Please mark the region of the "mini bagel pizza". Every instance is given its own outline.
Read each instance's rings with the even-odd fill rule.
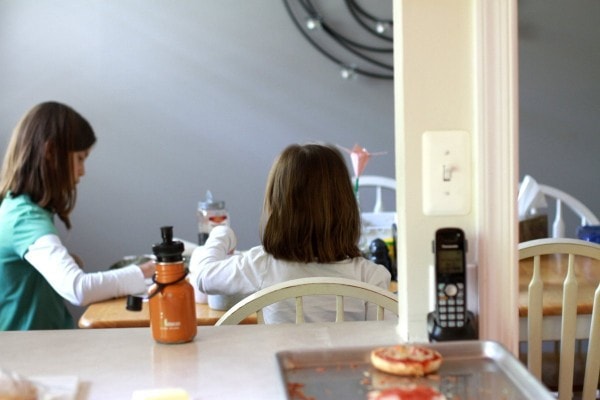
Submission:
[[[380,347],[371,351],[370,358],[372,365],[377,369],[391,374],[405,376],[421,376],[436,372],[439,368],[442,362],[442,355],[437,351],[427,347],[418,345],[393,345],[395,346]]]

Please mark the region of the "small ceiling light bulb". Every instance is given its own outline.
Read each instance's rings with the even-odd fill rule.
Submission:
[[[389,23],[379,22],[376,23],[375,29],[378,34],[383,34],[387,32],[391,29],[391,27]]]
[[[354,77],[356,73],[354,69],[349,67],[343,67],[340,72],[342,78],[345,79],[350,79]]]
[[[309,17],[306,21],[306,26],[308,30],[313,30],[320,29],[321,27],[321,21],[317,18],[313,17]]]

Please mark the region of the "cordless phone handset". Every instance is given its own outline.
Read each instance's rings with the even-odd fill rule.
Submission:
[[[436,231],[433,246],[435,261],[435,291],[436,301],[435,318],[438,325],[443,328],[463,328],[467,322],[466,283],[466,267],[465,254],[467,250],[467,242],[463,231],[458,228],[441,228]]]

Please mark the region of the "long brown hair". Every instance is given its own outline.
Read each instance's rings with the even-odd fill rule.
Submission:
[[[88,150],[95,142],[96,138],[92,128],[86,119],[69,106],[55,102],[45,102],[35,106],[24,115],[15,128],[6,151],[0,175],[0,200],[5,198],[10,191],[10,196],[28,195],[32,201],[58,215],[67,228],[71,227],[69,215],[75,205],[76,197],[76,184],[73,172],[71,152]]]
[[[360,213],[352,187],[349,173],[341,153],[334,146],[317,144],[290,145],[283,151],[274,163],[269,174],[263,207],[261,240],[265,250],[276,258],[291,261],[328,263],[356,257],[360,255],[357,243],[360,235]]]

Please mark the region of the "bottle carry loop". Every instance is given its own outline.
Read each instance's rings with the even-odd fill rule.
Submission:
[[[162,292],[164,288],[170,285],[173,285],[178,283],[185,279],[189,273],[189,269],[185,267],[184,273],[181,277],[174,281],[166,283],[161,283],[156,280],[156,273],[154,273],[152,277],[152,281],[156,286],[155,290],[151,293],[150,292],[147,298],[149,299],[153,297],[157,294]]]

